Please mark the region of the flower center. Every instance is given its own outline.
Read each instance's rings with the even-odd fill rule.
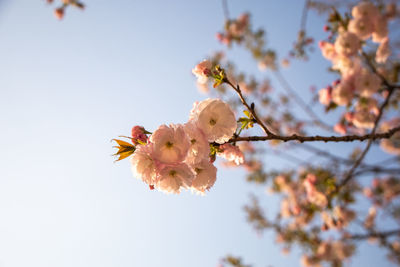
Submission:
[[[192,145],[196,143],[196,139],[192,139],[191,142]]]
[[[172,170],[169,172],[169,176],[174,177],[176,176],[177,172],[175,170]]]
[[[172,148],[173,147],[173,143],[169,141],[165,144],[167,148]]]
[[[195,168],[195,172],[198,174],[200,174],[202,171],[203,170],[199,168]]]
[[[211,118],[209,122],[210,124],[210,125],[214,126],[216,124],[216,120],[212,118]]]

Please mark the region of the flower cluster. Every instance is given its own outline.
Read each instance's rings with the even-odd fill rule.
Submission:
[[[315,254],[310,256],[305,254],[301,259],[302,265],[306,267],[314,267],[323,266],[320,264],[324,261],[333,262],[332,266],[340,266],[343,260],[350,257],[355,251],[355,245],[351,244],[340,241],[334,241],[332,242],[326,241],[320,243],[317,249]]]
[[[230,45],[234,41],[241,42],[246,31],[248,31],[249,27],[249,14],[245,13],[241,15],[236,19],[231,20],[227,20],[227,21],[225,25],[225,32],[220,32],[216,34],[216,38],[222,43],[226,45]]]
[[[234,113],[228,104],[218,99],[208,99],[195,103],[190,113],[188,122],[184,124],[178,124],[162,125],[148,137],[150,133],[140,126],[133,127],[131,141],[136,146],[131,146],[132,155],[131,160],[132,170],[135,176],[147,184],[152,189],[156,188],[161,191],[169,193],[178,193],[183,189],[190,189],[201,194],[210,189],[215,183],[217,170],[213,163],[213,156],[218,155],[238,165],[244,162],[243,154],[238,147],[227,143],[236,131],[237,125]],[[200,63],[197,67],[199,73],[203,73],[200,69],[202,65]],[[121,152],[126,150],[120,148]]]
[[[378,116],[377,101],[379,90],[382,85],[382,81],[379,75],[384,75],[374,70],[373,72],[364,62],[366,55],[361,52],[367,41],[371,40],[379,45],[375,52],[375,61],[378,65],[386,63],[391,53],[388,34],[388,21],[391,17],[391,14],[382,12],[373,4],[364,0],[354,7],[351,12],[353,17],[349,21],[337,15],[336,18],[338,27],[331,27],[336,29],[337,36],[335,42],[322,41],[318,44],[324,57],[332,62],[332,69],[337,71],[341,74],[341,79],[336,81],[331,85],[319,91],[319,101],[329,109],[334,105],[353,107],[351,108],[354,110],[344,116],[341,122],[336,125],[335,131],[345,135],[348,126],[360,129],[368,129],[373,128],[375,120]]]

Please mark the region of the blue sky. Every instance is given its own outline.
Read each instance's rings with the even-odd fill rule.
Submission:
[[[268,210],[275,210],[278,203],[261,189],[246,183],[244,171],[219,168],[217,183],[204,198],[186,192],[176,196],[153,191],[132,176],[128,160],[113,164],[111,139],[119,135],[128,135],[133,125],[142,125],[151,131],[164,123],[182,123],[186,121],[193,102],[207,97],[198,92],[191,71],[194,65],[214,50],[222,48],[213,35],[222,28],[224,20],[220,1],[207,0],[199,1],[170,0],[144,1],[123,0],[119,1],[85,0],[87,7],[84,11],[69,9],[63,21],[57,21],[52,14],[52,7],[39,0],[1,0],[0,6],[0,167],[0,267],[89,267],[165,266],[178,267],[216,266],[220,258],[228,254],[243,256],[246,262],[259,266],[298,266],[299,251],[285,257],[280,252],[280,247],[274,244],[274,236],[271,232],[260,236],[247,223],[242,207],[248,202],[250,192],[262,197]],[[268,43],[283,55],[290,48],[299,26],[302,1],[236,1],[229,1],[231,15],[236,16],[245,11],[252,12],[255,26],[266,26]],[[294,63],[293,70],[286,71],[287,78],[306,96],[310,83],[322,88],[332,77],[320,71],[329,65],[317,52],[310,64]],[[352,262],[352,266],[369,266],[364,263],[382,262],[384,256],[366,246]],[[241,60],[240,68],[257,72],[257,66],[246,53],[234,48],[228,55]],[[323,37],[321,18],[311,16],[308,23],[311,32]],[[279,159],[269,158],[269,166],[286,165]]]

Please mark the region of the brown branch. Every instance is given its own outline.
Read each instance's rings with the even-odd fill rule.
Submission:
[[[269,135],[265,136],[258,136],[236,137],[232,138],[227,142],[233,143],[231,142],[248,141],[259,141],[276,140],[280,140],[285,142],[289,141],[310,142],[316,141],[329,142],[345,142],[362,141],[369,140],[373,141],[379,139],[387,139],[393,136],[396,132],[400,131],[400,126],[392,129],[384,133],[370,134],[363,135],[361,136],[357,135],[337,136],[318,136],[320,135],[312,136],[301,136],[296,134],[288,136],[281,136],[270,133]]]
[[[393,174],[395,175],[400,173],[400,169],[398,168],[389,168],[371,167],[372,168],[367,167],[364,169],[362,169],[358,171],[354,172],[354,174],[352,175],[356,176],[367,173],[372,173],[376,174],[381,173],[389,174]]]
[[[254,118],[255,120],[260,126],[263,130],[267,136],[275,136],[266,126],[259,118],[255,110],[254,104],[249,105],[243,96],[240,89],[239,85],[235,86],[226,78],[224,78],[224,82],[231,86],[237,93],[242,103],[250,112]]]
[[[301,31],[305,31],[305,30],[307,19],[309,4],[310,1],[308,0],[306,0],[304,4],[303,10],[302,13],[301,21],[300,25],[300,29]]]
[[[226,21],[228,21],[230,16],[229,15],[229,11],[228,7],[227,0],[222,0],[222,5],[224,16]]]
[[[371,238],[378,238],[383,239],[393,235],[397,235],[400,234],[400,229],[396,229],[396,230],[385,231],[379,232],[372,232],[365,234],[354,234],[349,237],[349,239],[357,240],[361,240]]]

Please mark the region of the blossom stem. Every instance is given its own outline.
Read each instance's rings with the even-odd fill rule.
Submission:
[[[237,93],[242,103],[250,112],[256,121],[260,126],[263,130],[267,136],[275,136],[266,126],[259,118],[256,112],[255,111],[254,105],[249,105],[242,94],[239,85],[235,86],[226,78],[224,78],[224,82],[231,86]]]

